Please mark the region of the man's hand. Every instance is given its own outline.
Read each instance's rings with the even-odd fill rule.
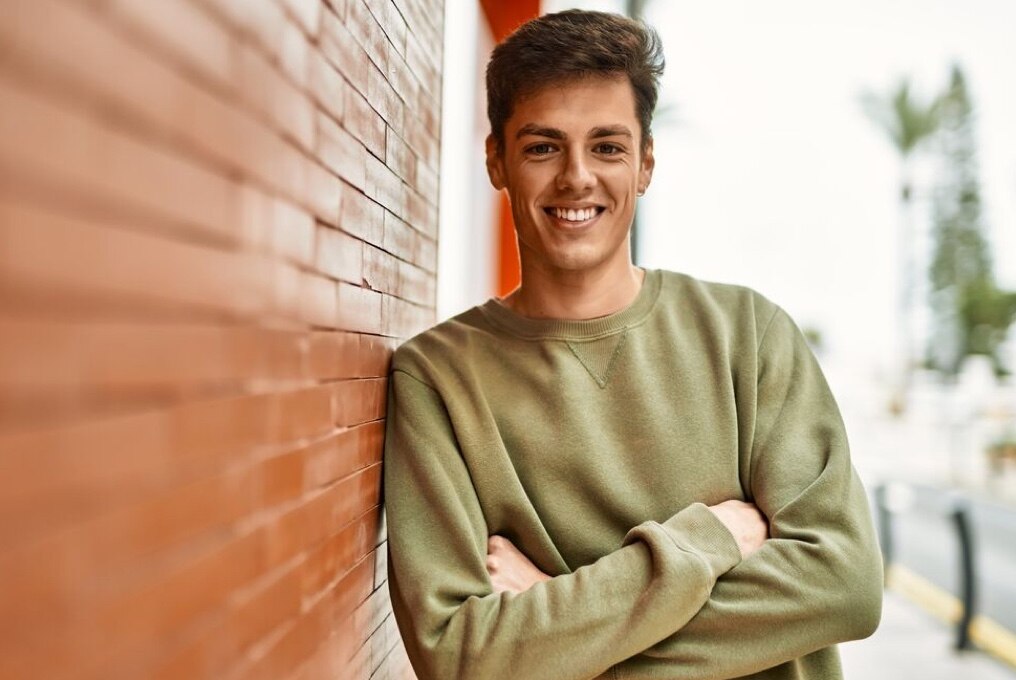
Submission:
[[[742,558],[746,558],[760,548],[769,535],[769,525],[765,517],[754,504],[736,500],[730,500],[709,507],[716,517],[726,526],[733,536],[740,550]]]
[[[540,571],[509,539],[495,535],[488,538],[488,554],[486,560],[486,567],[495,592],[506,592],[521,593],[539,582],[548,580],[552,577]]]
[[[488,550],[486,566],[494,591],[520,593],[525,591],[538,582],[549,580],[550,576],[540,571],[509,539],[495,535],[488,538]],[[757,551],[768,537],[768,521],[754,504],[736,500],[730,500],[708,507],[732,534],[744,558]]]

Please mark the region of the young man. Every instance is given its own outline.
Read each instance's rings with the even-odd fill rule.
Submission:
[[[521,256],[522,285],[505,299],[489,301],[418,336],[397,350],[392,371],[385,469],[391,602],[410,657],[420,680],[581,680],[593,678],[736,678],[832,680],[841,676],[835,643],[871,634],[881,614],[881,567],[862,488],[850,464],[845,433],[832,396],[800,332],[784,312],[751,289],[702,282],[671,272],[639,270],[629,260],[629,232],[637,197],[648,187],[654,167],[650,124],[663,57],[656,35],[640,23],[603,13],[570,11],[530,21],[495,49],[488,70],[488,170],[492,183],[510,196]]]

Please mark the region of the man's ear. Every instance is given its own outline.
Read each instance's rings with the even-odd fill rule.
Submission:
[[[638,182],[638,191],[640,195],[646,191],[651,181],[655,164],[655,160],[653,150],[653,138],[649,137],[643,150],[639,171]]]
[[[499,191],[505,188],[506,184],[503,154],[499,152],[497,142],[492,134],[487,136],[485,143],[486,155],[486,167],[490,181],[494,188]]]

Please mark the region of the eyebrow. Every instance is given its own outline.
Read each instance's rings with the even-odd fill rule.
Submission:
[[[594,128],[589,136],[592,138],[598,138],[616,136],[622,136],[632,138],[633,136],[632,132],[625,126],[621,125],[615,125],[613,126],[603,126]]]
[[[554,128],[541,126],[536,124],[527,124],[520,128],[516,134],[516,140],[526,136],[536,136],[559,140],[563,140],[568,137],[562,130]],[[589,136],[592,139],[615,136],[620,136],[633,138],[632,132],[625,125],[610,125],[606,126],[600,126],[593,128]]]
[[[567,139],[564,132],[556,128],[544,127],[534,124],[527,124],[520,128],[516,134],[516,140],[526,136],[537,136],[560,140]]]

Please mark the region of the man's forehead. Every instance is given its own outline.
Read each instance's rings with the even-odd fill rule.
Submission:
[[[627,78],[601,75],[560,80],[524,93],[517,98],[511,114],[506,122],[506,132],[511,136],[517,137],[539,129],[546,130],[561,129],[579,124],[585,126],[589,134],[604,135],[603,130],[612,129],[617,133],[624,134],[619,128],[626,128],[627,134],[632,134],[639,128],[634,92]]]

